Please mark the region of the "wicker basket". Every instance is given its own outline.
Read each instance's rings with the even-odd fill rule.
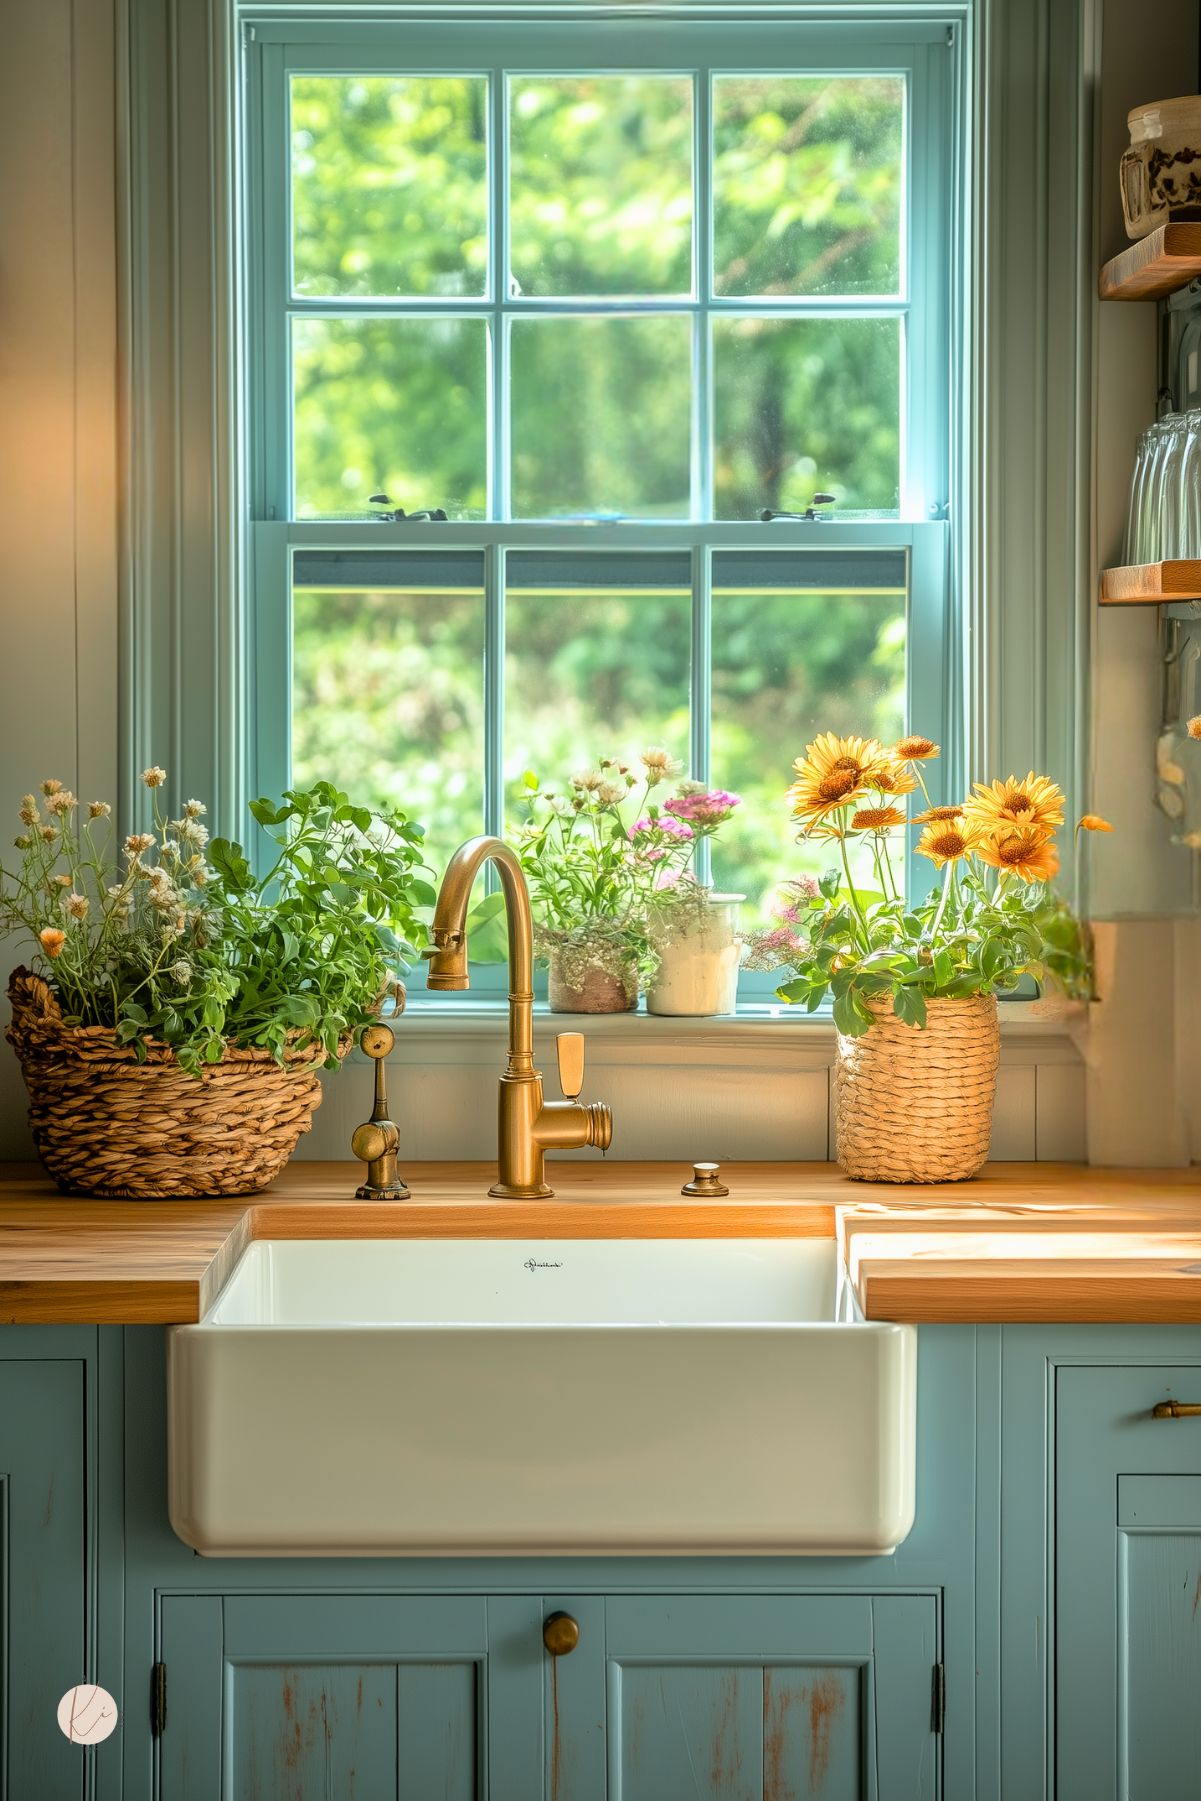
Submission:
[[[13,1018],[5,1033],[20,1059],[30,1100],[29,1118],[40,1157],[64,1193],[145,1199],[240,1195],[260,1191],[282,1170],[323,1097],[316,1071],[326,1056],[320,1044],[286,1051],[283,1067],[266,1050],[231,1048],[199,1077],[184,1072],[167,1046],[150,1044],[144,1063],[105,1026],[67,1026],[46,982],[19,968],[8,983]],[[348,1035],[339,1052],[344,1056],[352,1044]]]
[[[837,1162],[848,1176],[862,1180],[921,1183],[961,1180],[975,1175],[988,1156],[999,1053],[999,1031],[995,996],[928,1000],[926,1028],[910,1028],[894,1016],[890,1000],[870,1003],[877,1022],[858,1039],[839,1035],[834,1087]]]

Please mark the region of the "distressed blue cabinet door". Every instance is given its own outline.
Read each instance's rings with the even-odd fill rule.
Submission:
[[[78,1361],[15,1361],[0,1361],[0,1636],[0,1794],[22,1801],[79,1801],[85,1786],[85,1759],[99,1755],[67,1741],[56,1722],[58,1700],[67,1689],[85,1680],[85,1498],[84,1365]]]
[[[1201,1794],[1201,1418],[1154,1421],[1150,1408],[1164,1398],[1201,1402],[1201,1370],[1187,1367],[1061,1368],[1057,1377],[1056,1701],[1056,1801],[1196,1801]]]
[[[487,1604],[471,1596],[259,1595],[165,1596],[161,1604],[161,1657],[167,1669],[167,1718],[160,1745],[160,1801],[478,1801],[484,1792],[483,1684]]]
[[[648,1596],[610,1599],[607,1609],[608,1801],[896,1801],[933,1801],[937,1786],[937,1741],[932,1722],[932,1675],[938,1653],[935,1599],[921,1596],[699,1597]],[[570,1789],[550,1801],[600,1801],[606,1794],[602,1782]]]

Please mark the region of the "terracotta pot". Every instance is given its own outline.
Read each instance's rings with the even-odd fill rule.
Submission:
[[[577,973],[574,986],[563,974],[561,955],[552,951],[549,965],[548,998],[551,1012],[596,1014],[629,1012],[637,1008],[638,988],[636,971],[632,970],[623,978],[597,965],[587,967],[581,975]]]
[[[840,1167],[854,1179],[888,1182],[925,1183],[964,1180],[976,1174],[988,1157],[1000,1040],[995,996],[927,1000],[927,1027],[919,1029],[905,1025],[893,1014],[890,999],[870,1004],[876,1023],[857,1039],[839,1034],[834,1076],[836,1155]]]

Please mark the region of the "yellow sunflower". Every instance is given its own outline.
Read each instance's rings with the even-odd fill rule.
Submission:
[[[913,816],[913,824],[940,824],[962,819],[964,812],[963,806],[943,805],[945,806],[931,806]]]
[[[983,836],[975,850],[981,860],[1003,872],[1017,874],[1024,882],[1049,881],[1058,873],[1059,859],[1051,834],[1034,825],[1024,824],[1005,828],[1003,823],[1001,828]]]
[[[1012,824],[1044,831],[1064,824],[1065,797],[1060,788],[1048,778],[1029,772],[1024,781],[1012,776],[1003,781],[974,785],[974,793],[965,804],[965,816],[988,830]]]
[[[904,824],[906,816],[902,810],[891,806],[861,808],[855,812],[850,822],[852,829],[860,831],[882,832],[898,825]]]
[[[798,774],[805,763],[823,777],[832,773],[850,774],[858,780],[867,780],[879,764],[886,760],[887,754],[878,740],[854,735],[843,738],[828,732],[820,735],[806,747],[805,759],[797,761]]]
[[[885,759],[867,779],[868,785],[883,794],[898,796],[914,791],[917,786],[917,779],[905,766],[890,755],[886,755]]]
[[[924,736],[915,734],[904,737],[891,748],[893,756],[903,762],[922,761],[937,757],[939,753],[939,746]]]
[[[844,806],[856,804],[867,796],[867,790],[854,773],[848,770],[831,770],[823,774],[807,763],[797,763],[797,781],[787,790],[794,817],[817,820]]]
[[[979,833],[956,819],[928,821],[916,846],[917,852],[929,858],[940,868],[948,863],[957,862],[977,848]]]

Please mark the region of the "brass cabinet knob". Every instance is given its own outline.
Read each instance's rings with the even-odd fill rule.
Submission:
[[[729,1194],[729,1189],[719,1178],[720,1165],[715,1162],[698,1162],[693,1164],[693,1176],[691,1180],[683,1184],[680,1192],[687,1196],[720,1198]]]
[[[548,1615],[543,1627],[543,1641],[546,1649],[552,1657],[567,1655],[575,1649],[579,1642],[580,1630],[578,1621],[569,1613],[558,1611]]]
[[[1201,1404],[1180,1402],[1176,1400],[1167,1400],[1155,1404],[1152,1410],[1152,1417],[1156,1419],[1174,1419],[1201,1416]]]

